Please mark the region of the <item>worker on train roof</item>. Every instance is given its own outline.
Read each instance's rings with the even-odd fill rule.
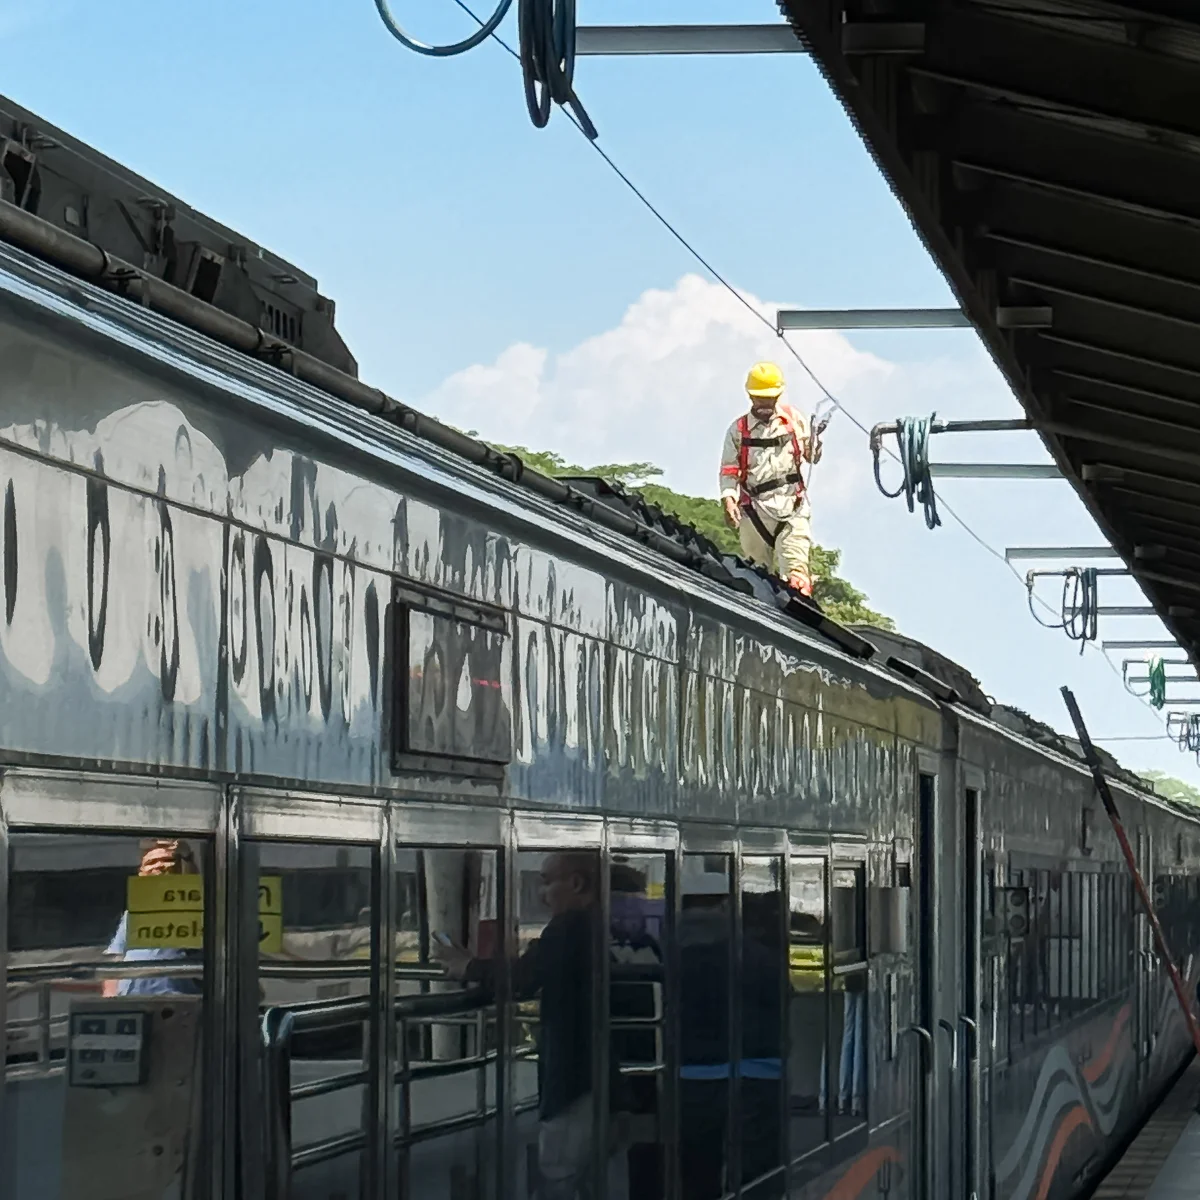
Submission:
[[[750,409],[731,424],[725,437],[720,470],[720,493],[727,525],[738,531],[743,555],[757,565],[776,572],[791,587],[807,595],[812,595],[810,511],[802,469],[805,462],[815,464],[821,457],[820,434],[811,432],[808,419],[782,400],[785,384],[782,371],[775,363],[761,362],[751,368],[746,381]]]

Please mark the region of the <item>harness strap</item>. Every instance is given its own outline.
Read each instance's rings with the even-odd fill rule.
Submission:
[[[804,479],[801,469],[803,453],[795,425],[789,410],[783,409],[776,413],[786,429],[785,433],[769,437],[754,437],[750,435],[749,414],[744,414],[738,419],[737,428],[740,439],[738,461],[736,473],[741,489],[740,506],[747,508],[751,500],[788,485],[796,485],[798,497],[804,490]],[[796,470],[788,475],[749,487],[746,482],[748,474],[750,448],[778,448],[790,441],[792,445]],[[774,546],[774,535],[768,540],[759,522],[755,521],[756,526],[770,545]],[[729,468],[723,468],[723,474],[734,474]]]
[[[791,484],[803,485],[803,477],[801,473],[795,472],[782,477],[751,486],[745,486],[746,492],[752,497],[756,498],[784,486]]]
[[[744,513],[769,549],[774,550],[777,538],[783,522],[778,523],[773,531],[768,531],[766,525],[752,504],[743,505]]]

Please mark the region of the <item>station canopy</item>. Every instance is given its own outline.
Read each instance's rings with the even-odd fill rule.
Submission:
[[[1200,4],[1194,0],[1058,3],[1023,0],[955,3],[907,0],[779,0],[785,16],[814,58],[1062,470],[1193,661],[1200,657]]]

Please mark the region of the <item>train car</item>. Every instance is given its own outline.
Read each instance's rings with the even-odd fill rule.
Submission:
[[[201,295],[163,255],[135,266],[107,249],[97,278],[59,154],[68,141],[31,138],[24,122],[20,203],[0,202],[0,839],[0,966],[7,1054],[0,1104],[0,1194],[19,1200],[384,1200],[723,1200],[730,1197],[1040,1200],[1081,1196],[1191,1054],[1088,774],[1068,743],[986,699],[961,669],[899,636],[837,627],[813,607],[640,502],[596,480],[552,484],[358,384],[322,299],[322,339],[341,365],[318,360],[295,331],[222,306],[210,226],[189,217],[209,281]],[[1150,794],[1110,763],[1118,800],[1181,965],[1194,989],[1200,830],[1193,816]],[[279,268],[250,274],[265,313],[283,311],[269,293],[306,276]],[[143,207],[160,225],[184,206],[155,192]]]

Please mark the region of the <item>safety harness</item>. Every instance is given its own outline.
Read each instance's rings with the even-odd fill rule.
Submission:
[[[739,418],[737,425],[740,441],[737,475],[740,491],[739,504],[755,529],[769,548],[774,548],[782,522],[772,532],[768,530],[752,501],[782,487],[795,485],[797,500],[803,495],[805,487],[802,471],[803,453],[798,435],[790,413],[785,410],[777,410],[777,415],[785,426],[786,432],[770,437],[751,437],[749,415],[745,414]],[[791,441],[796,470],[783,476],[751,486],[747,484],[750,448],[777,448]]]

